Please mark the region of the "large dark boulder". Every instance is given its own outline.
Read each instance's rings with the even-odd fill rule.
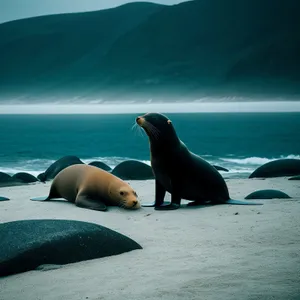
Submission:
[[[250,178],[263,178],[278,177],[289,176],[300,175],[300,160],[298,159],[278,159],[280,160],[275,160],[267,163],[261,166],[254,171],[249,177]]]
[[[154,175],[151,167],[148,165],[142,162],[134,160],[128,160],[123,162],[122,162],[115,167],[112,171],[112,174],[124,180],[141,180],[154,179]]]
[[[24,183],[31,183],[36,182],[39,180],[36,177],[31,174],[24,172],[20,172],[15,174],[11,177],[13,178]]]
[[[10,175],[3,172],[0,172],[0,187],[12,186],[24,184],[21,181],[16,178],[11,177]]]
[[[143,248],[131,239],[117,232],[105,227],[91,223],[68,220],[21,220],[0,224],[0,276],[4,276],[27,271],[32,270],[43,264],[65,264],[92,259],[115,255]]]
[[[89,165],[94,166],[109,172],[110,170],[111,172],[111,167],[104,163],[100,161],[93,161],[89,163]]]
[[[76,164],[83,164],[83,163],[78,157],[74,156],[65,156],[56,161],[48,167],[48,168],[45,172],[38,175],[38,179],[43,182],[46,181],[53,179],[59,172],[69,166]]]

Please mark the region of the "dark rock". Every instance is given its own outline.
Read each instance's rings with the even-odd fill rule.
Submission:
[[[90,162],[89,165],[97,167],[106,171],[111,171],[111,167],[110,167],[106,164],[100,161],[92,161],[94,162]]]
[[[39,180],[36,177],[31,174],[24,172],[20,172],[15,174],[11,177],[16,179],[18,180],[25,183],[31,183],[36,182]]]
[[[115,255],[137,249],[142,249],[141,246],[131,239],[117,232],[105,227],[91,223],[78,221],[62,220],[23,220],[0,224],[0,276],[4,276],[27,271],[34,269],[41,265],[65,264],[92,259]]]
[[[123,162],[119,164],[112,170],[112,174],[124,180],[141,180],[154,179],[154,175],[151,167],[148,165],[142,162],[134,160],[129,160]]]
[[[298,159],[278,159],[280,160],[275,160],[267,163],[261,166],[254,171],[249,177],[250,178],[263,178],[278,177],[289,176],[300,175],[300,160]]]
[[[83,164],[83,163],[78,157],[74,156],[66,156],[61,158],[49,166],[47,170],[46,170],[42,176],[40,173],[38,177],[40,181],[45,181],[53,179],[59,172],[69,166],[76,164]]]
[[[0,187],[13,186],[20,185],[24,184],[19,180],[17,179],[10,176],[10,175],[3,172],[0,172]]]
[[[258,190],[249,194],[249,195],[244,198],[247,199],[269,199],[278,198],[283,199],[292,198],[285,193],[281,191],[272,189],[266,189],[264,190]]]

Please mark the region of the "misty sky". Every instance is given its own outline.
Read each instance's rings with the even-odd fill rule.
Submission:
[[[0,23],[23,18],[42,15],[61,13],[74,12],[87,11],[98,10],[118,6],[130,2],[138,2],[134,0],[0,0]],[[164,4],[168,5],[175,4],[186,1],[188,0],[151,0],[146,2],[152,2]]]

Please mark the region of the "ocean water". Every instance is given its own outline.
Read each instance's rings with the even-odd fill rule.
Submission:
[[[143,161],[149,164],[149,144],[148,139],[141,129],[134,125],[137,114],[131,114],[81,115],[76,114],[72,115],[0,115],[0,171],[12,174],[23,171],[36,175],[44,171],[54,161],[65,155],[75,155],[87,163],[94,160],[100,160],[113,167],[122,161],[128,159],[135,159]],[[173,114],[167,114],[172,121],[179,136],[191,151],[201,156],[212,164],[216,164],[229,169],[229,172],[221,172],[223,176],[245,178],[259,166],[269,161],[280,158],[300,158],[300,113],[181,113]]]

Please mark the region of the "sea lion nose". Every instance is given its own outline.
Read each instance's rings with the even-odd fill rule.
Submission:
[[[138,202],[139,201],[133,201],[133,206],[136,206]]]
[[[136,123],[141,126],[142,125],[144,120],[142,116],[141,118],[140,116],[136,118]]]

